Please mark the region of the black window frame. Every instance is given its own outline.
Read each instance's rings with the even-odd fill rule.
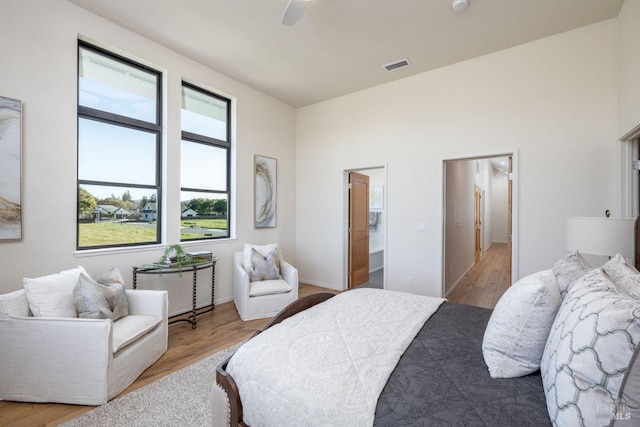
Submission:
[[[162,142],[163,134],[162,111],[162,72],[78,39],[77,58],[77,144],[78,150],[76,178],[77,183],[76,208],[76,249],[79,251],[97,249],[145,246],[162,243],[162,225],[163,221],[162,208],[162,180],[163,174],[162,161]],[[156,191],[156,240],[147,242],[134,242],[103,245],[80,246],[80,208],[80,185],[93,185],[114,186],[126,188],[147,189]],[[121,127],[156,134],[156,162],[155,185],[145,185],[114,181],[100,181],[79,179],[80,160],[79,156],[80,148],[80,137],[79,132],[81,119],[95,121]],[[153,74],[157,77],[156,92],[156,122],[152,123],[80,105],[80,57],[81,49],[89,50],[108,57],[113,60],[124,63],[128,66]]]
[[[214,194],[223,194],[227,196],[227,226],[226,235],[222,236],[207,236],[188,239],[183,239],[180,235],[180,242],[187,242],[207,240],[229,239],[231,236],[232,223],[231,167],[231,123],[232,101],[230,99],[188,82],[182,80],[181,91],[185,87],[216,99],[226,103],[226,140],[223,140],[182,130],[182,122],[181,125],[181,149],[182,147],[182,141],[186,141],[224,149],[226,150],[226,189],[213,190],[185,187],[180,187],[180,192],[192,192]],[[180,216],[180,221],[182,220],[182,216]]]

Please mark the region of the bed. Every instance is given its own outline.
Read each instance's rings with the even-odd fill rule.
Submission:
[[[373,426],[431,425],[464,425],[539,426],[550,425],[539,373],[512,380],[491,378],[483,361],[481,346],[485,328],[492,310],[446,302],[443,302],[420,330],[403,353],[380,394],[375,411]],[[227,371],[228,359],[217,368],[217,381],[229,397],[232,426],[245,425],[242,402],[239,391],[234,379]],[[290,306],[265,327],[265,331],[297,313],[326,301],[335,295],[323,293],[311,295],[298,301]],[[367,290],[371,292],[385,293],[390,291],[376,290]]]
[[[509,288],[493,310],[450,303],[445,300],[382,290],[356,289],[336,294],[314,294],[292,303],[232,356],[217,367],[216,380],[228,397],[230,426],[336,425],[389,426],[455,425],[468,426],[634,426],[640,418],[640,360],[640,293],[640,274],[620,256],[614,257],[601,268],[591,269],[577,252],[568,255],[549,269],[524,278]],[[519,366],[507,376],[497,370],[488,352],[487,336],[497,332],[498,337],[511,334],[508,354]],[[359,323],[359,315],[346,322],[332,321],[367,303],[368,298],[385,302],[368,306],[373,315]],[[346,347],[313,345],[315,337],[322,340],[325,332],[346,343]],[[402,305],[413,306],[406,312],[385,312],[396,296]],[[518,347],[538,347],[534,365],[527,364],[528,353],[518,353]],[[360,353],[378,356],[396,352],[397,360],[372,359],[364,361]],[[533,345],[531,332],[519,323],[523,317],[540,335]],[[322,328],[306,334],[305,318]],[[354,363],[346,367],[337,363],[348,358]],[[342,329],[345,323],[355,323],[355,330]],[[414,317],[421,317],[408,326],[401,322]],[[399,327],[384,332],[390,320]],[[318,363],[325,364],[319,375],[315,368]],[[332,311],[334,305],[343,306],[343,311]],[[304,365],[312,366],[310,370],[297,370]],[[390,347],[376,350],[388,342]]]

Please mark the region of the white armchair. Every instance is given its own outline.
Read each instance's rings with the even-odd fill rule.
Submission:
[[[249,274],[243,264],[244,257],[242,252],[236,252],[234,256],[234,301],[239,314],[242,320],[248,320],[273,317],[285,307],[298,299],[298,270],[281,258],[279,262],[280,274],[283,279],[258,281],[251,282]]]
[[[101,405],[122,392],[145,370],[166,352],[168,341],[168,299],[166,291],[146,290],[125,290],[130,314],[113,322],[107,319],[32,317],[25,291],[21,290],[0,295],[0,396],[3,400],[35,402],[52,402],[85,405]]]

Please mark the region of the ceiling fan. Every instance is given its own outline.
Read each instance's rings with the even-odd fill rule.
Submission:
[[[311,0],[290,0],[285,9],[283,14],[282,23],[289,26],[292,26],[296,24],[302,16],[305,10],[307,2]]]

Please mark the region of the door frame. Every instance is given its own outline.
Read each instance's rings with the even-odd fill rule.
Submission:
[[[384,184],[383,200],[384,202],[382,228],[384,229],[383,250],[383,289],[386,289],[388,273],[387,265],[388,255],[388,204],[388,167],[386,163],[381,165],[360,166],[351,168],[345,168],[342,173],[343,191],[343,217],[342,224],[343,234],[342,238],[343,246],[342,268],[343,276],[342,290],[348,290],[348,282],[349,265],[348,261],[349,257],[349,235],[348,231],[349,223],[349,173],[354,172],[366,174],[366,171],[376,169],[382,169],[384,176],[383,180]]]
[[[511,185],[512,227],[511,241],[512,245],[511,256],[511,282],[509,286],[514,283],[519,279],[519,177],[519,154],[517,149],[510,151],[476,155],[465,157],[458,157],[444,158],[441,163],[442,188],[441,199],[442,206],[441,219],[442,228],[441,233],[441,294],[444,298],[445,292],[445,272],[446,267],[445,263],[446,225],[446,185],[446,163],[454,161],[477,160],[487,159],[499,157],[512,157]]]

